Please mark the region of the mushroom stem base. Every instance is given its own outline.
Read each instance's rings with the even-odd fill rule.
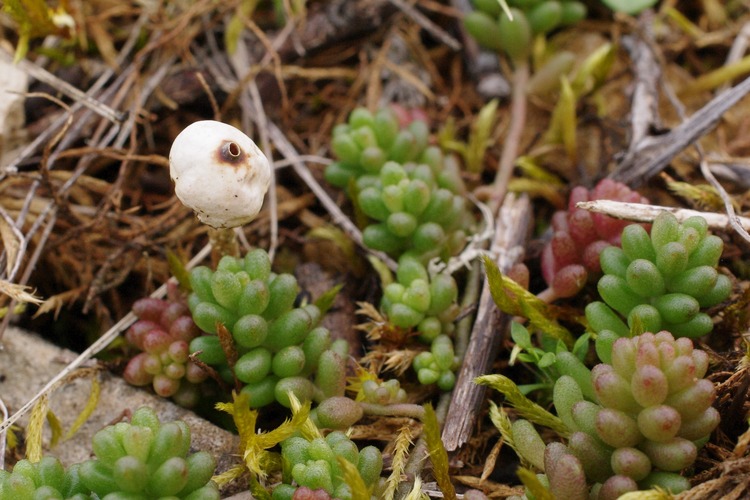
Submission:
[[[221,258],[226,255],[238,257],[240,252],[238,240],[233,228],[214,228],[208,227],[209,240],[212,249],[211,256],[212,263],[215,268]]]

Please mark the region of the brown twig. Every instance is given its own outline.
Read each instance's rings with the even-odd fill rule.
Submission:
[[[508,132],[505,138],[495,178],[492,187],[492,192],[488,204],[494,216],[503,202],[518,154],[521,138],[526,121],[527,105],[526,89],[530,73],[528,61],[517,62],[513,75],[511,108],[510,112],[511,120]]]
[[[455,451],[467,442],[474,427],[485,391],[483,387],[475,384],[474,380],[477,376],[488,373],[499,347],[503,332],[510,318],[500,312],[495,305],[485,279],[479,302],[479,308],[463,363],[459,372],[451,403],[446,418],[442,436],[447,451]],[[496,224],[497,231],[490,251],[502,271],[507,272],[511,266],[521,260],[531,221],[531,204],[527,197],[508,194],[499,212]]]
[[[625,156],[611,176],[614,179],[634,187],[642,184],[665,168],[671,160],[688,146],[713,129],[725,113],[750,92],[750,78],[747,78],[735,86],[719,94],[689,118],[668,133],[657,137],[650,137],[642,141],[640,146]]]
[[[640,36],[629,36],[623,37],[623,45],[629,52],[634,65],[635,80],[631,108],[631,133],[629,151],[631,152],[638,148],[642,141],[648,137],[652,130],[660,128],[658,105],[658,91],[659,81],[662,77],[661,68],[651,48],[653,41],[653,31],[651,27],[653,22],[653,11],[647,10],[639,17]]]
[[[416,23],[437,39],[456,52],[462,48],[461,43],[421,13],[413,6],[407,3],[403,0],[389,0],[389,2],[396,6]]]
[[[727,214],[723,214],[671,207],[604,200],[595,200],[597,201],[581,202],[575,206],[586,210],[611,216],[616,218],[638,222],[652,223],[661,212],[667,211],[671,213],[681,222],[690,217],[697,216],[703,217],[707,221],[708,227],[714,230],[728,230],[731,226],[731,222]],[[742,217],[736,217],[736,221],[746,230],[750,230],[750,218]]]

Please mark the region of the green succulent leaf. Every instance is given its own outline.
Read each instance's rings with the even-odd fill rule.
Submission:
[[[646,9],[655,6],[658,0],[601,0],[605,5],[614,11],[619,12],[623,12],[627,14],[636,14]]]

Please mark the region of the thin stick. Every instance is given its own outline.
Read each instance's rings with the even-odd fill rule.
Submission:
[[[704,177],[717,191],[723,202],[726,212],[727,219],[732,228],[744,239],[750,243],[750,235],[742,226],[739,221],[734,209],[731,198],[721,184],[712,173],[707,162],[702,158],[700,162],[700,166],[701,172]]]
[[[672,213],[681,223],[690,217],[697,216],[703,217],[707,222],[709,227],[713,230],[729,231],[733,225],[727,214],[723,214],[671,207],[604,200],[586,202],[578,202],[577,207],[590,211],[605,214],[620,219],[640,222],[651,223],[662,212],[666,211]],[[735,217],[737,223],[745,230],[750,230],[750,218],[742,217]]]
[[[123,120],[124,114],[95,99],[89,94],[85,93],[49,72],[45,69],[25,59],[21,59],[17,64],[19,68],[37,80],[47,84],[77,102],[90,109],[100,116],[114,123],[118,123]],[[12,57],[4,50],[0,50],[0,58],[8,62],[12,61]]]
[[[508,184],[518,155],[519,145],[526,121],[527,101],[526,90],[529,78],[529,67],[527,62],[518,62],[513,75],[512,90],[512,98],[510,114],[511,118],[510,127],[506,136],[493,185],[491,197],[488,204],[494,217],[497,213],[506,193]]]
[[[0,425],[0,433],[3,433],[22,416],[28,412],[41,397],[49,392],[58,382],[66,377],[85,362],[103,350],[119,335],[138,319],[131,311],[123,317],[97,340],[70,363],[65,367],[36,394],[11,416],[3,421]],[[211,246],[206,244],[186,266],[186,269],[190,269],[202,261],[210,254]],[[165,283],[149,296],[160,299],[166,295],[167,283]]]
[[[485,278],[480,297],[476,320],[473,327],[471,336],[457,380],[449,410],[446,418],[442,436],[446,449],[451,452],[456,450],[467,442],[474,427],[485,391],[483,386],[478,386],[473,382],[477,376],[487,373],[499,348],[503,332],[511,318],[500,312],[494,303]],[[512,192],[506,196],[497,218],[495,239],[490,250],[500,269],[504,272],[521,259],[531,221],[531,204],[527,196],[516,197]]]
[[[750,92],[750,76],[737,85],[719,94],[689,118],[666,134],[642,142],[641,147],[626,156],[611,177],[616,180],[635,187],[645,182],[665,168],[670,161],[688,146],[713,129],[725,113]]]
[[[268,121],[264,110],[262,101],[256,80],[252,80],[249,84],[249,92],[256,112],[252,115],[260,134],[262,148],[269,162],[273,165],[273,154],[270,142],[268,130]],[[269,258],[273,261],[276,249],[278,246],[278,202],[276,190],[276,178],[275,173],[271,177],[271,184],[269,190],[270,233]]]
[[[441,42],[455,51],[461,50],[462,46],[460,42],[434,23],[420,12],[416,8],[402,0],[388,0],[395,6],[403,12],[421,27],[427,31]]]

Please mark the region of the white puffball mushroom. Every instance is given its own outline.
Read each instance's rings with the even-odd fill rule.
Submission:
[[[184,129],[174,140],[169,154],[170,175],[175,185],[175,193],[182,203],[193,210],[200,221],[215,228],[229,228],[243,225],[255,219],[261,208],[271,180],[271,168],[265,155],[248,136],[233,126],[216,121],[207,120],[193,123]]]

